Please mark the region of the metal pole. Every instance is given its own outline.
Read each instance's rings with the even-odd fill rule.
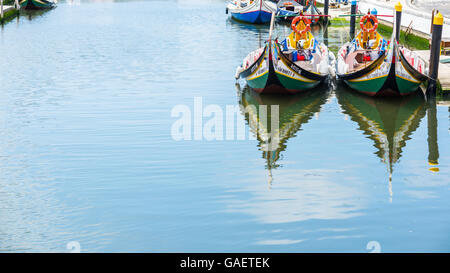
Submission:
[[[356,16],[351,16],[350,21],[350,38],[353,40],[355,36],[355,24]],[[352,0],[351,5],[351,15],[355,15],[356,14],[357,6],[357,2],[356,0]]]
[[[324,0],[324,15],[328,15],[329,13],[329,0]],[[328,22],[328,16],[325,16],[324,19],[325,24],[329,23]]]
[[[395,24],[395,37],[398,43],[400,41],[400,37],[401,23],[402,10],[402,6],[400,2],[398,2],[395,6],[396,14],[395,19],[396,17]]]
[[[442,35],[443,25],[443,17],[440,12],[434,17],[433,24],[433,29],[431,47],[429,66],[429,78],[430,76],[429,84],[427,90],[427,98],[434,97],[436,96],[436,91],[440,58],[441,46]]]

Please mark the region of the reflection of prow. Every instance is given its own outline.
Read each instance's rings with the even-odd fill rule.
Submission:
[[[377,149],[376,155],[387,165],[389,180],[389,193],[391,201],[393,194],[392,185],[393,169],[395,164],[401,158],[402,148],[406,145],[406,141],[410,139],[410,135],[418,128],[421,120],[425,115],[426,106],[423,98],[419,93],[402,98],[389,98],[389,99],[369,97],[347,90],[337,90],[336,94],[339,103],[343,109],[345,114],[349,115],[353,121],[357,122],[361,131],[369,138],[374,141],[374,145]]]
[[[313,91],[293,96],[278,96],[260,95],[247,87],[242,90],[239,102],[242,108],[249,109],[244,111],[245,119],[250,127],[250,131],[254,133],[259,143],[259,148],[262,152],[262,157],[265,159],[268,172],[269,187],[273,181],[272,170],[280,166],[277,162],[281,156],[281,152],[285,150],[288,139],[296,136],[302,125],[308,122],[316,113],[320,112],[322,105],[327,101],[328,91]]]

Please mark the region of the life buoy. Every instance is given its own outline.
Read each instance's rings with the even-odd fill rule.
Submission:
[[[310,26],[311,22],[310,19],[307,18],[303,16],[296,16],[292,21],[291,27],[296,34],[301,35],[305,33],[311,29]],[[297,24],[301,19],[305,24],[306,25],[304,29],[302,30],[298,30],[296,26]]]
[[[376,16],[372,14],[368,14],[364,16],[363,16],[360,22],[360,26],[364,33],[365,32],[373,32],[377,29],[378,25],[378,20]],[[372,27],[373,28],[367,29],[365,26],[365,21],[367,20],[372,20],[374,23]]]

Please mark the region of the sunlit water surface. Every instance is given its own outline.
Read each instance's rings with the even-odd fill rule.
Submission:
[[[260,97],[245,88],[245,83],[235,86],[234,73],[236,67],[247,53],[263,45],[268,36],[268,28],[245,25],[226,19],[224,0],[193,0],[189,1],[172,1],[112,2],[108,1],[61,3],[52,11],[23,16],[1,28],[0,80],[0,251],[10,252],[67,251],[68,242],[77,241],[83,252],[101,251],[200,252],[258,251],[263,252],[370,252],[366,247],[371,240],[378,242],[383,252],[408,251],[450,251],[450,161],[449,106],[428,107],[419,95],[399,101],[376,100],[355,94],[340,85],[335,89],[326,85],[314,92],[287,98]],[[226,106],[280,104],[280,143],[267,150],[264,127],[255,130],[253,120],[259,120],[256,112],[241,118],[250,134],[245,140],[205,140],[175,141],[171,134],[172,124],[178,119],[170,114],[175,105],[187,105],[193,114],[194,97],[201,98],[204,107],[215,103],[225,112]],[[346,28],[329,29],[329,46],[335,51],[348,37]],[[277,26],[277,35],[281,37],[290,31],[288,27]]]

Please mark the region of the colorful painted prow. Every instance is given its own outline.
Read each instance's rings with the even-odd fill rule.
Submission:
[[[385,40],[377,31],[378,24],[377,15],[373,13],[369,13],[362,17],[360,23],[361,30],[355,39],[341,47],[338,53],[337,70],[337,76],[353,89],[371,96],[405,96],[417,91],[419,86],[428,79],[426,63],[413,52],[404,47],[400,46],[394,34],[390,41]]]
[[[299,16],[293,19],[291,26],[294,31],[285,39],[281,43],[277,40],[267,42],[266,46],[250,53],[244,60],[242,65],[237,68],[236,74],[236,78],[245,78],[249,86],[258,93],[287,94],[298,93],[313,88],[325,80],[330,75],[330,70],[334,65],[330,66],[330,61],[333,62],[334,56],[325,45],[317,41],[310,30],[311,21],[307,18],[303,16]]]

